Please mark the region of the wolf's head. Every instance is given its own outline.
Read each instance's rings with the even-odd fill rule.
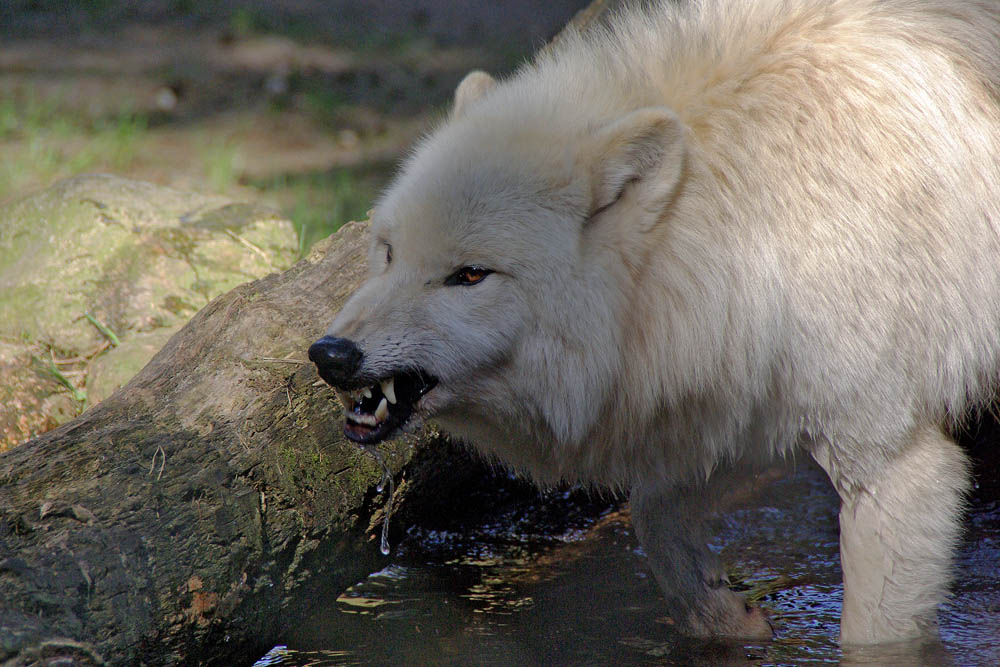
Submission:
[[[458,88],[453,115],[416,150],[376,207],[372,222],[368,278],[309,352],[323,379],[336,389],[345,409],[345,434],[361,444],[378,442],[432,414],[450,432],[526,466],[559,443],[577,443],[593,433],[598,420],[618,403],[628,330],[639,325],[632,313],[647,251],[647,236],[674,195],[683,172],[683,130],[673,113],[663,107],[624,111],[591,108],[586,100],[563,99],[540,82],[519,80],[496,84],[483,73],[474,73]]]

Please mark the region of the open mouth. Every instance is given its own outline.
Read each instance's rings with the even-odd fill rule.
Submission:
[[[403,427],[413,414],[416,403],[437,384],[437,379],[419,371],[410,371],[384,378],[371,385],[351,390],[333,387],[344,407],[345,419],[344,432],[347,438],[362,444],[375,444],[387,438]]]

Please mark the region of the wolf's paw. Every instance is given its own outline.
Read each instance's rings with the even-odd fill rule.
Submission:
[[[764,640],[771,640],[775,633],[764,609],[748,605],[744,597],[724,587],[709,589],[709,593],[700,606],[689,613],[686,626],[681,629],[694,636],[708,638],[715,637]]]
[[[740,630],[739,637],[751,639],[771,640],[774,636],[774,629],[767,617],[767,613],[762,607],[747,606]]]

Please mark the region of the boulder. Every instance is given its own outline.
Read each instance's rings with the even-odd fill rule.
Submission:
[[[217,196],[191,193],[109,175],[87,175],[68,179],[0,209],[0,385],[0,452],[76,416],[89,406],[98,403],[138,372],[173,333],[212,299],[245,282],[291,266],[298,250],[293,223],[266,207]]]

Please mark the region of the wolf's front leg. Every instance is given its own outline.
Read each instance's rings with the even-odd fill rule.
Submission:
[[[640,543],[648,556],[649,563],[671,609],[671,616],[682,633],[700,637],[723,637],[769,639],[773,632],[761,609],[748,606],[744,598],[728,588],[728,581],[719,559],[707,548],[703,519],[713,504],[705,489],[686,487],[664,490],[655,486],[638,486],[632,490],[630,500],[633,522]]]
[[[951,575],[952,555],[960,534],[960,517],[969,481],[969,464],[962,450],[938,427],[915,429],[897,454],[866,457],[825,444],[816,447],[812,455],[826,469],[841,497],[840,526],[841,561],[844,578],[844,597],[840,636],[844,644],[873,644],[936,636],[936,607],[944,597]]]

